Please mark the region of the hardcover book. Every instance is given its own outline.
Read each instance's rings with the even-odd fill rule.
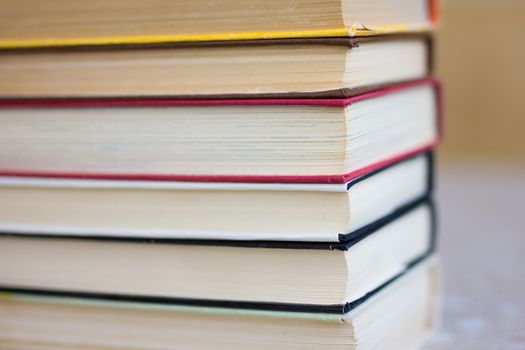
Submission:
[[[99,98],[173,98],[177,99],[292,98],[337,98],[348,97],[404,81],[424,78],[432,72],[432,38],[427,35],[395,35],[361,38],[286,39],[164,44],[141,46],[105,46],[101,47],[28,50],[16,50],[0,52],[0,98],[8,99],[63,98],[90,99]]]
[[[36,344],[49,347],[96,349],[104,348],[165,349],[254,349],[283,348],[296,350],[320,348],[341,349],[411,349],[419,345],[436,327],[436,307],[439,303],[439,266],[433,258],[418,264],[406,273],[366,296],[346,310],[341,309],[336,312],[295,312],[197,306],[186,306],[177,304],[116,300],[93,297],[77,297],[46,294],[4,292],[0,294],[0,343],[7,347],[30,347]]]
[[[17,235],[0,235],[0,287],[14,291],[28,290],[76,295],[94,294],[114,298],[127,298],[151,301],[168,300],[175,303],[189,305],[230,306],[245,308],[317,311],[344,310],[371,291],[400,274],[433,251],[435,232],[433,210],[429,203],[418,206],[395,218],[391,218],[377,227],[346,242],[297,243],[293,242],[256,242],[158,240],[154,242],[146,240],[107,240],[66,237],[44,237]]]
[[[388,217],[397,215],[427,197],[432,190],[432,157],[428,154],[404,160],[382,169],[359,177],[347,183],[339,184],[288,184],[222,183],[103,180],[85,180],[17,177],[0,177],[0,231],[24,234],[42,234],[102,237],[126,237],[225,240],[306,241],[343,242],[351,239]]]
[[[0,48],[20,48],[54,46],[125,44],[141,44],[171,42],[233,40],[304,37],[331,37],[369,35],[384,33],[429,30],[437,19],[436,0],[326,0],[321,2],[314,0],[304,0],[289,2],[278,0],[245,0],[241,1],[227,0],[181,0],[168,2],[161,0],[140,1],[136,0],[116,0],[104,2],[53,0],[9,0],[3,2],[0,14]]]
[[[124,0],[98,1],[36,0],[0,0],[0,349],[176,349],[195,350],[216,349],[359,350],[414,349],[436,328],[440,289],[439,263],[436,257],[437,219],[433,199],[433,151],[442,136],[442,86],[433,76],[433,30],[439,20],[437,0]]]
[[[267,99],[245,100],[119,100],[73,101],[68,100],[14,101],[1,101],[0,126],[0,176],[43,176],[81,178],[223,182],[296,183],[345,183],[359,176],[433,147],[439,139],[440,96],[438,83],[430,78],[344,99]]]

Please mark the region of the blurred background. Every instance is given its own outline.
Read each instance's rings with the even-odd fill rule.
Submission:
[[[437,37],[437,74],[444,80],[446,91],[445,108],[446,116],[444,141],[438,155],[437,193],[440,217],[440,249],[443,254],[445,287],[443,328],[426,349],[525,349],[525,251],[525,0],[443,0],[441,8],[442,25]]]
[[[508,165],[525,167],[525,0],[443,0],[441,11],[443,24],[438,34],[437,57],[437,72],[445,80],[447,93],[446,108],[448,118],[446,122],[446,138],[441,149],[441,159],[445,162],[462,162],[466,159],[474,159],[487,162],[507,163]]]

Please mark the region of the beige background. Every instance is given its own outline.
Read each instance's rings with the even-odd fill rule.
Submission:
[[[443,2],[441,7],[442,25],[437,37],[437,73],[445,80],[446,94],[446,137],[441,149],[440,157],[445,161],[460,161],[466,158],[517,164],[525,167],[525,0],[449,0]]]
[[[445,80],[446,94],[446,133],[444,142],[439,151],[437,202],[439,210],[439,250],[443,259],[444,275],[443,326],[423,350],[466,350],[525,349],[525,255],[523,251],[525,242],[525,0],[445,0],[442,7],[443,25],[438,35],[438,74]]]

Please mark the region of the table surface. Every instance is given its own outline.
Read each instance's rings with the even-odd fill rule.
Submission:
[[[440,217],[440,231],[439,248],[444,268],[443,320],[441,329],[422,350],[460,349],[467,350],[501,349],[510,350],[525,349],[525,168],[507,168],[494,165],[465,164],[461,166],[440,166],[437,179],[437,199]]]

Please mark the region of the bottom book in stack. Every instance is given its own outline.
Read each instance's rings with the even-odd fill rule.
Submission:
[[[104,298],[59,297],[32,293],[2,293],[0,299],[0,344],[10,349],[228,349],[410,349],[418,345],[434,328],[437,302],[439,298],[438,266],[435,257],[429,257],[414,265],[410,269],[351,304],[339,313],[315,312],[298,312],[236,308],[234,304],[229,308],[222,308],[151,302],[115,300]]]

